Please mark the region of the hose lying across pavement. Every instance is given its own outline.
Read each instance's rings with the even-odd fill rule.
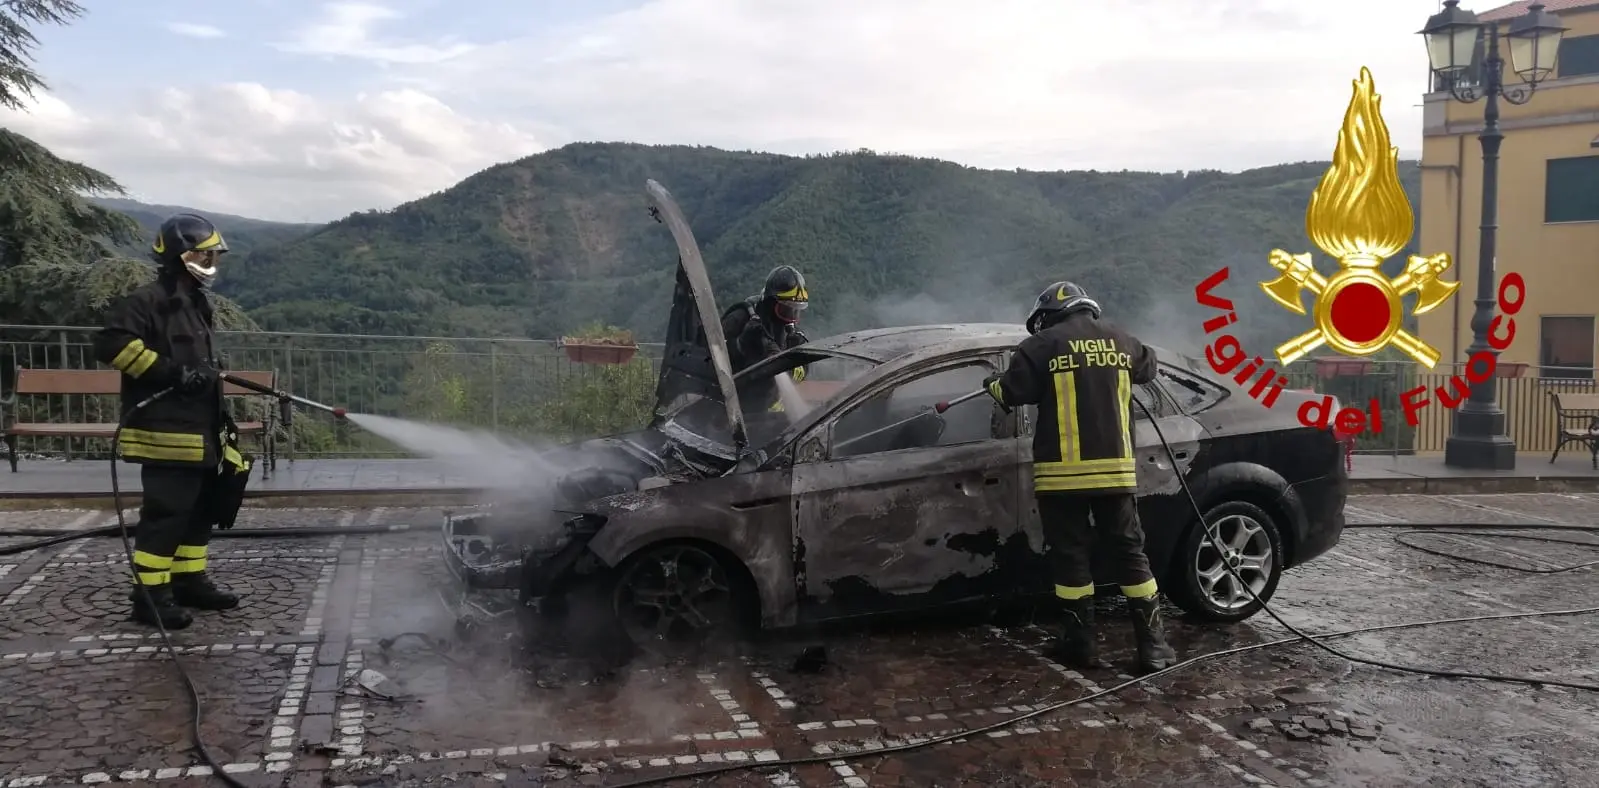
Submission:
[[[361,535],[432,531],[441,529],[440,525],[413,526],[402,524],[382,526],[325,526],[266,528],[237,528],[213,531],[210,538],[276,538],[345,535]],[[0,548],[0,556],[12,555],[48,547],[80,539],[121,535],[123,528],[119,525],[83,530],[45,529],[26,529],[0,530],[0,537],[45,537],[36,541]],[[127,529],[130,535],[136,533],[136,526]]]
[[[1229,563],[1224,566],[1269,616],[1292,633],[1292,637],[1202,654],[1165,668],[1081,697],[1055,703],[987,725],[909,743],[849,753],[836,753],[753,763],[735,763],[711,768],[658,776],[617,784],[613,788],[654,785],[751,769],[766,770],[882,756],[925,748],[993,731],[1121,691],[1210,660],[1303,642],[1309,643],[1348,661],[1403,672],[1445,678],[1470,679],[1566,688],[1599,692],[1599,685],[1533,677],[1508,676],[1419,668],[1352,655],[1325,644],[1327,640],[1374,632],[1484,621],[1597,614],[1599,607],[1475,616],[1375,626],[1313,636],[1288,623],[1258,596]],[[1570,531],[1599,534],[1599,527],[1548,523],[1507,524],[1501,523],[1432,524],[1412,523],[1349,523],[1348,528],[1410,529],[1394,536],[1397,542],[1414,550],[1462,561],[1535,574],[1556,574],[1599,565],[1598,560],[1557,568],[1532,568],[1458,555],[1408,542],[1404,537],[1415,534],[1454,535],[1546,542],[1599,548],[1599,542],[1496,532],[1509,530]],[[40,540],[0,549],[0,556],[22,553],[80,539],[121,535],[132,570],[131,532],[122,514],[115,458],[120,429],[113,439],[112,470],[113,497],[117,499],[117,525],[87,530],[16,529],[0,532],[0,536],[42,536]],[[214,532],[214,538],[279,538],[330,535],[375,534],[436,530],[439,526],[394,526],[250,528]],[[160,627],[162,641],[182,678],[194,709],[191,728],[193,742],[202,760],[212,767],[214,775],[232,787],[241,783],[224,772],[200,739],[201,703],[198,691],[172,647],[165,629]],[[1220,546],[1213,525],[1207,522],[1184,477],[1178,474],[1183,490],[1213,547]],[[1153,418],[1151,423],[1170,458],[1173,452]]]

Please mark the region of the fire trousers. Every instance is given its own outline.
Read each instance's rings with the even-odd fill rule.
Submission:
[[[134,563],[139,583],[148,586],[165,585],[173,579],[206,571],[208,545],[215,520],[214,499],[221,487],[217,468],[177,467],[146,465],[141,470],[143,497],[135,540]]]
[[[1138,515],[1135,496],[1131,493],[1109,492],[1102,494],[1081,493],[1063,494],[1040,494],[1036,496],[1056,597],[1074,601],[1094,594],[1094,580],[1091,565],[1096,543],[1103,547],[1110,580],[1118,584],[1128,598],[1146,598],[1156,595],[1158,588],[1144,550],[1144,535]]]

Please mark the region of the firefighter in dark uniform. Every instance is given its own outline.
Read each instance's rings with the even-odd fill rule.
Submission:
[[[792,266],[782,265],[772,270],[767,277],[761,294],[738,302],[725,311],[722,317],[722,330],[727,341],[733,374],[778,353],[809,341],[797,325],[801,315],[808,306],[808,292],[803,275]]]
[[[1136,506],[1136,482],[1131,419],[1131,386],[1152,381],[1156,369],[1154,352],[1133,336],[1101,318],[1101,308],[1081,287],[1069,282],[1055,282],[1040,295],[1025,325],[1031,335],[1018,346],[1005,373],[989,378],[986,389],[1006,409],[1022,405],[1037,405],[1037,423],[1033,443],[1033,469],[1036,500],[1047,544],[1055,592],[1067,612],[1057,648],[1063,661],[1080,668],[1099,667],[1093,620],[1094,581],[1089,560],[1095,539],[1110,548],[1112,577],[1127,599],[1134,618],[1139,663],[1146,672],[1162,669],[1175,662],[1175,654],[1164,638],[1157,587],[1144,548],[1144,538]]]
[[[736,303],[722,314],[722,329],[728,345],[732,374],[736,375],[744,369],[788,349],[807,343],[808,339],[798,327],[799,318],[808,305],[809,293],[803,276],[794,266],[782,265],[775,268],[768,274],[761,294]],[[782,403],[776,391],[758,383],[759,392],[752,392],[751,397],[770,401],[767,410],[782,411]],[[805,379],[806,369],[801,365],[789,373],[796,383]]]
[[[238,451],[236,427],[224,411],[219,368],[213,342],[214,316],[205,290],[216,274],[218,258],[229,249],[214,225],[202,216],[184,213],[170,217],[161,225],[150,255],[159,265],[158,278],[113,303],[93,344],[96,359],[122,372],[121,403],[127,421],[120,437],[120,457],[141,466],[142,498],[133,556],[137,581],[131,593],[132,620],[176,630],[193,622],[187,609],[224,610],[238,606],[239,597],[214,585],[207,573],[207,548],[213,524],[231,528],[249,471],[249,460]],[[134,405],[169,388],[169,393],[128,416]]]

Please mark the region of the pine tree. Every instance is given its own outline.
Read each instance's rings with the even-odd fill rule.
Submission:
[[[116,259],[112,246],[135,238],[139,228],[129,216],[87,202],[85,194],[124,194],[123,188],[112,177],[93,168],[57,157],[42,145],[11,130],[0,128],[0,311],[9,321],[58,323],[95,319],[107,300],[149,278],[149,266],[134,260]],[[37,39],[29,28],[42,24],[66,24],[84,14],[84,7],[70,0],[0,0],[0,107],[25,112],[30,100],[49,87],[33,66]]]

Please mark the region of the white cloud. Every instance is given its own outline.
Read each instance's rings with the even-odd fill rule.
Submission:
[[[226,33],[219,28],[209,25],[180,22],[167,23],[167,28],[170,32],[182,36],[205,39],[221,38],[226,37]]]
[[[403,27],[401,13],[369,2],[336,2],[280,50],[333,60],[317,66],[321,86],[347,81],[352,59],[380,66],[390,90],[330,101],[255,84],[191,86],[101,107],[44,96],[34,115],[0,121],[111,173],[144,197],[266,217],[326,219],[358,208],[384,207],[443,188],[486,165],[576,139],[700,144],[802,153],[859,148],[937,156],[979,166],[1040,169],[1236,169],[1329,156],[1359,67],[1372,68],[1393,139],[1407,157],[1419,155],[1425,55],[1417,30],[1437,8],[1436,0],[1349,0],[1331,5],[1289,0],[1125,0],[1114,3],[1049,0],[918,0],[912,11],[900,0],[648,0],[629,10],[579,20],[525,39],[470,44],[451,39],[389,40],[382,31]]]
[[[273,90],[256,83],[235,83],[192,92],[172,87],[119,107],[78,109],[46,93],[27,114],[0,112],[0,125],[33,137],[61,155],[98,167],[118,178],[136,197],[154,202],[185,204],[255,217],[295,221],[324,220],[357,210],[393,205],[451,185],[486,166],[538,152],[543,147],[526,130],[465,117],[430,95],[409,89],[360,95],[347,102],[325,102],[291,90]]]
[[[523,107],[581,137],[781,149],[869,148],[946,156],[985,166],[1057,168],[1234,168],[1329,156],[1354,78],[1363,64],[1372,67],[1394,139],[1413,156],[1420,148],[1419,100],[1426,68],[1421,38],[1413,33],[1436,8],[1436,0],[1352,0],[1324,5],[1291,0],[1125,0],[1115,3],[1044,0],[919,0],[913,8],[887,0],[651,0],[640,7],[530,39],[500,42],[430,68],[424,75],[452,94]]]
[[[379,42],[372,37],[374,28],[380,23],[400,20],[405,15],[388,7],[366,2],[336,2],[328,5],[322,18],[298,30],[293,41],[275,45],[284,52],[366,60],[387,64],[428,64],[441,62],[473,51],[474,46],[445,40],[436,45],[410,42]]]

